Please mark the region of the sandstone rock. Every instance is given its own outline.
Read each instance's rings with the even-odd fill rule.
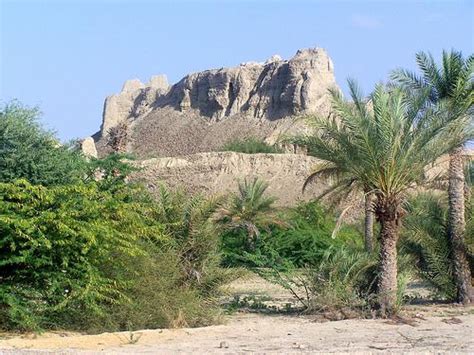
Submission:
[[[263,64],[259,63],[246,63],[234,68],[210,70],[189,75],[173,86],[167,95],[158,102],[159,107],[170,105],[183,111],[191,108],[199,111],[201,115],[215,120],[241,113],[256,118],[266,118],[271,120],[307,112],[328,112],[328,88],[336,87],[332,63],[326,52],[322,49],[317,48],[298,51],[294,57],[287,61],[281,61],[279,57],[275,57]]]
[[[99,156],[98,155],[93,137],[88,137],[84,139],[83,139],[80,144],[81,150],[84,155],[84,156],[89,157],[97,158]]]
[[[138,79],[132,79],[126,81],[123,86],[122,89],[121,93],[132,93],[140,89],[144,88],[144,84]]]
[[[166,75],[154,75],[156,76],[152,76],[147,86],[162,91],[160,92],[165,93],[168,91],[169,87],[168,81]]]

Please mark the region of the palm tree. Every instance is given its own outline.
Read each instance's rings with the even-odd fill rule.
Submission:
[[[331,166],[329,170],[318,166],[306,179],[302,189],[304,193],[307,186],[313,182],[322,179],[330,181],[336,178],[337,184],[330,184],[328,188],[318,195],[318,200],[327,196],[333,205],[339,205],[348,198],[351,193],[363,194],[364,202],[364,243],[365,249],[368,253],[372,253],[374,249],[374,195],[369,186],[364,186],[358,182],[357,177],[353,175],[351,171],[343,166]],[[292,143],[301,146],[306,146],[308,155],[317,157],[317,152],[313,152],[310,144],[306,142],[307,137],[301,136],[292,138]],[[353,206],[351,205],[341,213],[339,219],[343,217],[345,212]],[[356,87],[355,83],[351,81],[351,85],[355,89]],[[370,103],[365,102],[366,105],[370,108]],[[336,228],[333,234],[337,232],[338,221]],[[311,117],[309,117],[309,123],[311,126]]]
[[[217,222],[222,225],[228,231],[235,231],[244,230],[247,236],[249,247],[253,248],[256,239],[260,234],[259,228],[264,228],[276,223],[279,223],[274,214],[275,210],[273,204],[277,198],[265,196],[265,192],[268,187],[267,183],[256,178],[251,181],[244,180],[238,184],[238,193],[232,196],[228,205],[223,207],[218,211],[217,218]]]
[[[170,236],[180,256],[181,265],[188,281],[202,282],[206,278],[210,268],[216,266],[219,261],[216,259],[218,242],[217,242],[218,234],[212,219],[223,201],[218,197],[205,198],[203,195],[196,194],[189,199],[183,191],[174,191],[170,190],[161,184],[157,194],[156,217],[162,224],[166,235]]]
[[[448,209],[447,196],[438,193],[428,192],[421,192],[410,198],[407,208],[409,214],[404,222],[402,237],[402,247],[405,252],[412,256],[416,263],[416,267],[421,278],[430,284],[439,295],[450,301],[456,299],[456,284],[453,271],[453,264],[445,262],[450,259],[450,243],[447,231],[447,219]]]
[[[314,174],[334,176],[333,191],[343,191],[356,184],[365,188],[374,194],[374,213],[381,228],[380,238],[378,290],[378,299],[382,315],[390,315],[396,313],[397,277],[397,244],[401,220],[405,212],[403,208],[407,191],[424,179],[425,167],[439,157],[452,149],[455,143],[451,137],[459,131],[459,125],[456,121],[444,126],[435,121],[435,110],[425,110],[423,100],[409,95],[397,87],[390,90],[379,84],[370,97],[370,109],[354,81],[348,80],[353,103],[346,101],[338,91],[332,91],[332,114],[330,118],[313,117],[315,132],[303,139],[311,154],[323,161]]]
[[[443,51],[441,67],[436,64],[431,54],[421,52],[416,54],[416,61],[421,72],[420,76],[407,70],[399,69],[393,72],[391,76],[394,81],[406,89],[415,92],[427,92],[427,105],[433,105],[442,104],[446,106],[446,113],[439,118],[447,122],[456,120],[465,116],[471,116],[471,122],[466,120],[466,129],[460,132],[457,145],[450,152],[448,197],[449,201],[448,216],[448,232],[451,244],[451,257],[453,262],[457,288],[457,301],[466,304],[474,301],[471,282],[471,275],[466,253],[465,238],[466,223],[465,218],[465,201],[464,194],[465,182],[463,165],[463,146],[472,136],[472,117],[474,102],[474,54],[464,59],[461,52],[453,51],[449,52]]]

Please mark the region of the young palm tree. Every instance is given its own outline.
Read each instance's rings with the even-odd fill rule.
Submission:
[[[416,61],[421,72],[421,76],[403,69],[398,69],[392,73],[392,79],[406,89],[416,92],[427,91],[427,103],[433,105],[441,103],[446,106],[447,112],[439,118],[447,122],[458,119],[463,116],[471,116],[471,121],[466,121],[466,130],[460,132],[457,145],[450,152],[448,193],[449,197],[448,228],[452,249],[451,253],[457,284],[457,301],[467,304],[474,301],[471,283],[471,275],[466,255],[465,236],[466,225],[465,218],[465,206],[464,193],[465,181],[463,171],[463,145],[474,136],[468,126],[472,125],[472,118],[474,102],[474,54],[464,59],[461,52],[453,51],[449,52],[443,51],[441,67],[436,64],[431,54],[421,52],[416,55]]]
[[[244,230],[247,236],[249,246],[252,247],[255,240],[260,234],[259,228],[265,227],[278,222],[274,215],[275,211],[273,205],[276,199],[273,197],[268,197],[264,195],[267,188],[268,184],[256,178],[251,181],[246,180],[238,184],[238,193],[232,196],[228,205],[220,209],[217,215],[217,222],[225,227],[225,229],[231,231]]]
[[[206,198],[202,195],[195,195],[188,199],[183,191],[171,191],[162,184],[158,190],[156,210],[157,218],[163,225],[164,233],[170,236],[179,253],[181,260],[181,264],[187,277],[187,281],[203,282],[207,277],[207,272],[219,262],[216,260],[217,250],[217,233],[213,219],[214,216],[221,204],[221,199],[217,197],[210,198]]]
[[[444,126],[434,120],[436,112],[432,110],[424,110],[424,101],[417,97],[410,96],[400,89],[394,88],[390,90],[379,84],[370,98],[370,109],[354,81],[348,81],[353,103],[346,101],[339,92],[332,91],[332,99],[333,113],[331,119],[314,117],[315,133],[303,139],[311,154],[324,161],[314,174],[334,176],[333,191],[342,191],[356,184],[365,188],[374,194],[374,213],[381,227],[380,236],[379,272],[378,284],[379,302],[382,315],[390,315],[396,312],[397,278],[397,244],[401,219],[405,213],[403,207],[407,190],[424,180],[425,167],[439,157],[452,149],[455,143],[451,137],[460,129],[458,122],[454,121]]]
[[[374,195],[369,186],[364,186],[358,180],[356,176],[352,175],[352,172],[343,166],[331,166],[328,170],[319,166],[307,178],[303,186],[303,192],[310,183],[322,179],[326,180],[330,183],[328,188],[321,193],[317,198],[329,197],[331,203],[338,205],[352,193],[363,194],[364,200],[364,242],[365,250],[371,254],[374,250]],[[306,141],[307,137],[301,136],[292,139],[292,143],[302,146],[306,146],[308,155],[318,156],[316,151],[313,155],[311,144],[308,145]],[[338,181],[337,184],[330,184],[334,177]],[[356,84],[351,80],[350,83],[355,90]],[[311,116],[309,122],[311,125]]]

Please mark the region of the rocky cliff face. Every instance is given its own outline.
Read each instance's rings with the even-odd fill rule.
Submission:
[[[301,113],[307,111],[316,112],[324,106],[328,87],[335,85],[332,62],[324,50],[320,49],[299,50],[296,55],[288,61],[284,61],[276,55],[264,63],[243,63],[239,67],[205,71],[189,75],[173,86],[169,92],[158,105],[163,106],[170,105],[180,110],[197,109],[201,115],[217,121],[227,117],[243,113],[254,118],[266,118],[270,120]]]
[[[217,136],[226,135],[224,131],[235,132],[228,139],[251,135],[274,140],[276,131],[281,132],[281,126],[289,127],[288,118],[305,113],[316,113],[325,114],[329,111],[328,88],[336,87],[332,61],[322,48],[298,50],[294,57],[288,60],[283,60],[278,56],[274,56],[264,63],[251,62],[242,64],[237,67],[216,69],[190,74],[171,87],[163,75],[153,77],[146,85],[136,79],[127,81],[119,94],[110,96],[105,100],[101,130],[94,138],[98,143],[99,154],[103,154],[105,142],[112,128],[116,127],[122,122],[127,122],[133,132],[129,150],[136,151],[145,154],[172,155],[187,154],[213,150],[224,141]],[[242,120],[249,124],[242,130]],[[177,136],[171,142],[169,136]],[[147,141],[152,145],[149,149],[146,145]],[[190,140],[194,140],[194,144],[189,144]],[[218,124],[230,120],[224,124]]]
[[[162,75],[152,77],[149,83],[145,84],[141,83],[138,79],[134,79],[126,81],[120,93],[107,97],[104,103],[103,118],[101,129],[101,135],[106,136],[111,128],[117,126],[120,122],[139,117],[148,111],[156,100],[168,91],[169,87],[166,76]]]

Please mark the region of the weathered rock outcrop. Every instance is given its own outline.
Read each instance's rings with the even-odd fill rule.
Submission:
[[[119,123],[128,119],[136,118],[146,113],[157,99],[168,91],[169,87],[166,76],[162,75],[152,77],[149,83],[145,85],[137,79],[128,80],[124,84],[122,90],[119,94],[112,95],[106,98],[104,105],[103,116],[103,120],[101,128],[101,135],[106,136],[111,128],[115,126]]]
[[[243,63],[239,67],[210,70],[189,75],[172,87],[170,91],[158,105],[163,106],[170,105],[180,110],[195,109],[203,116],[211,118],[217,121],[232,115],[243,114],[256,118],[276,119],[305,112],[314,112],[327,108],[327,89],[335,84],[332,62],[324,50],[320,49],[299,50],[296,55],[288,61],[284,61],[276,55],[264,63]]]
[[[80,142],[80,147],[85,157],[89,157],[96,158],[98,157],[98,155],[94,141],[91,137],[87,137]]]
[[[152,154],[172,156],[214,150],[223,140],[219,138],[220,128],[212,129],[213,125],[230,120],[221,126],[236,132],[236,136],[231,138],[240,138],[242,130],[242,118],[249,124],[245,135],[259,136],[274,141],[282,126],[286,128],[291,125],[287,122],[283,124],[279,121],[305,113],[325,114],[329,111],[328,88],[336,87],[332,61],[322,48],[298,50],[294,57],[288,60],[283,60],[278,56],[274,56],[264,63],[248,62],[233,68],[225,68],[209,70],[188,75],[176,84],[169,86],[165,76],[155,76],[145,85],[137,79],[127,81],[119,94],[109,96],[105,101],[101,131],[93,137],[97,141],[102,140],[98,145],[99,154],[104,154],[104,142],[110,130],[121,122],[127,121],[132,129],[133,142],[129,145],[133,151],[146,152],[144,156]],[[149,140],[154,147],[150,149],[141,146]],[[165,136],[172,136],[178,134],[179,138],[171,141]],[[195,143],[188,149],[190,139]],[[182,127],[181,132],[176,132],[176,127]],[[193,137],[187,137],[185,132],[190,132]],[[234,121],[239,129],[233,129]],[[146,135],[148,139],[143,139],[142,134]]]

